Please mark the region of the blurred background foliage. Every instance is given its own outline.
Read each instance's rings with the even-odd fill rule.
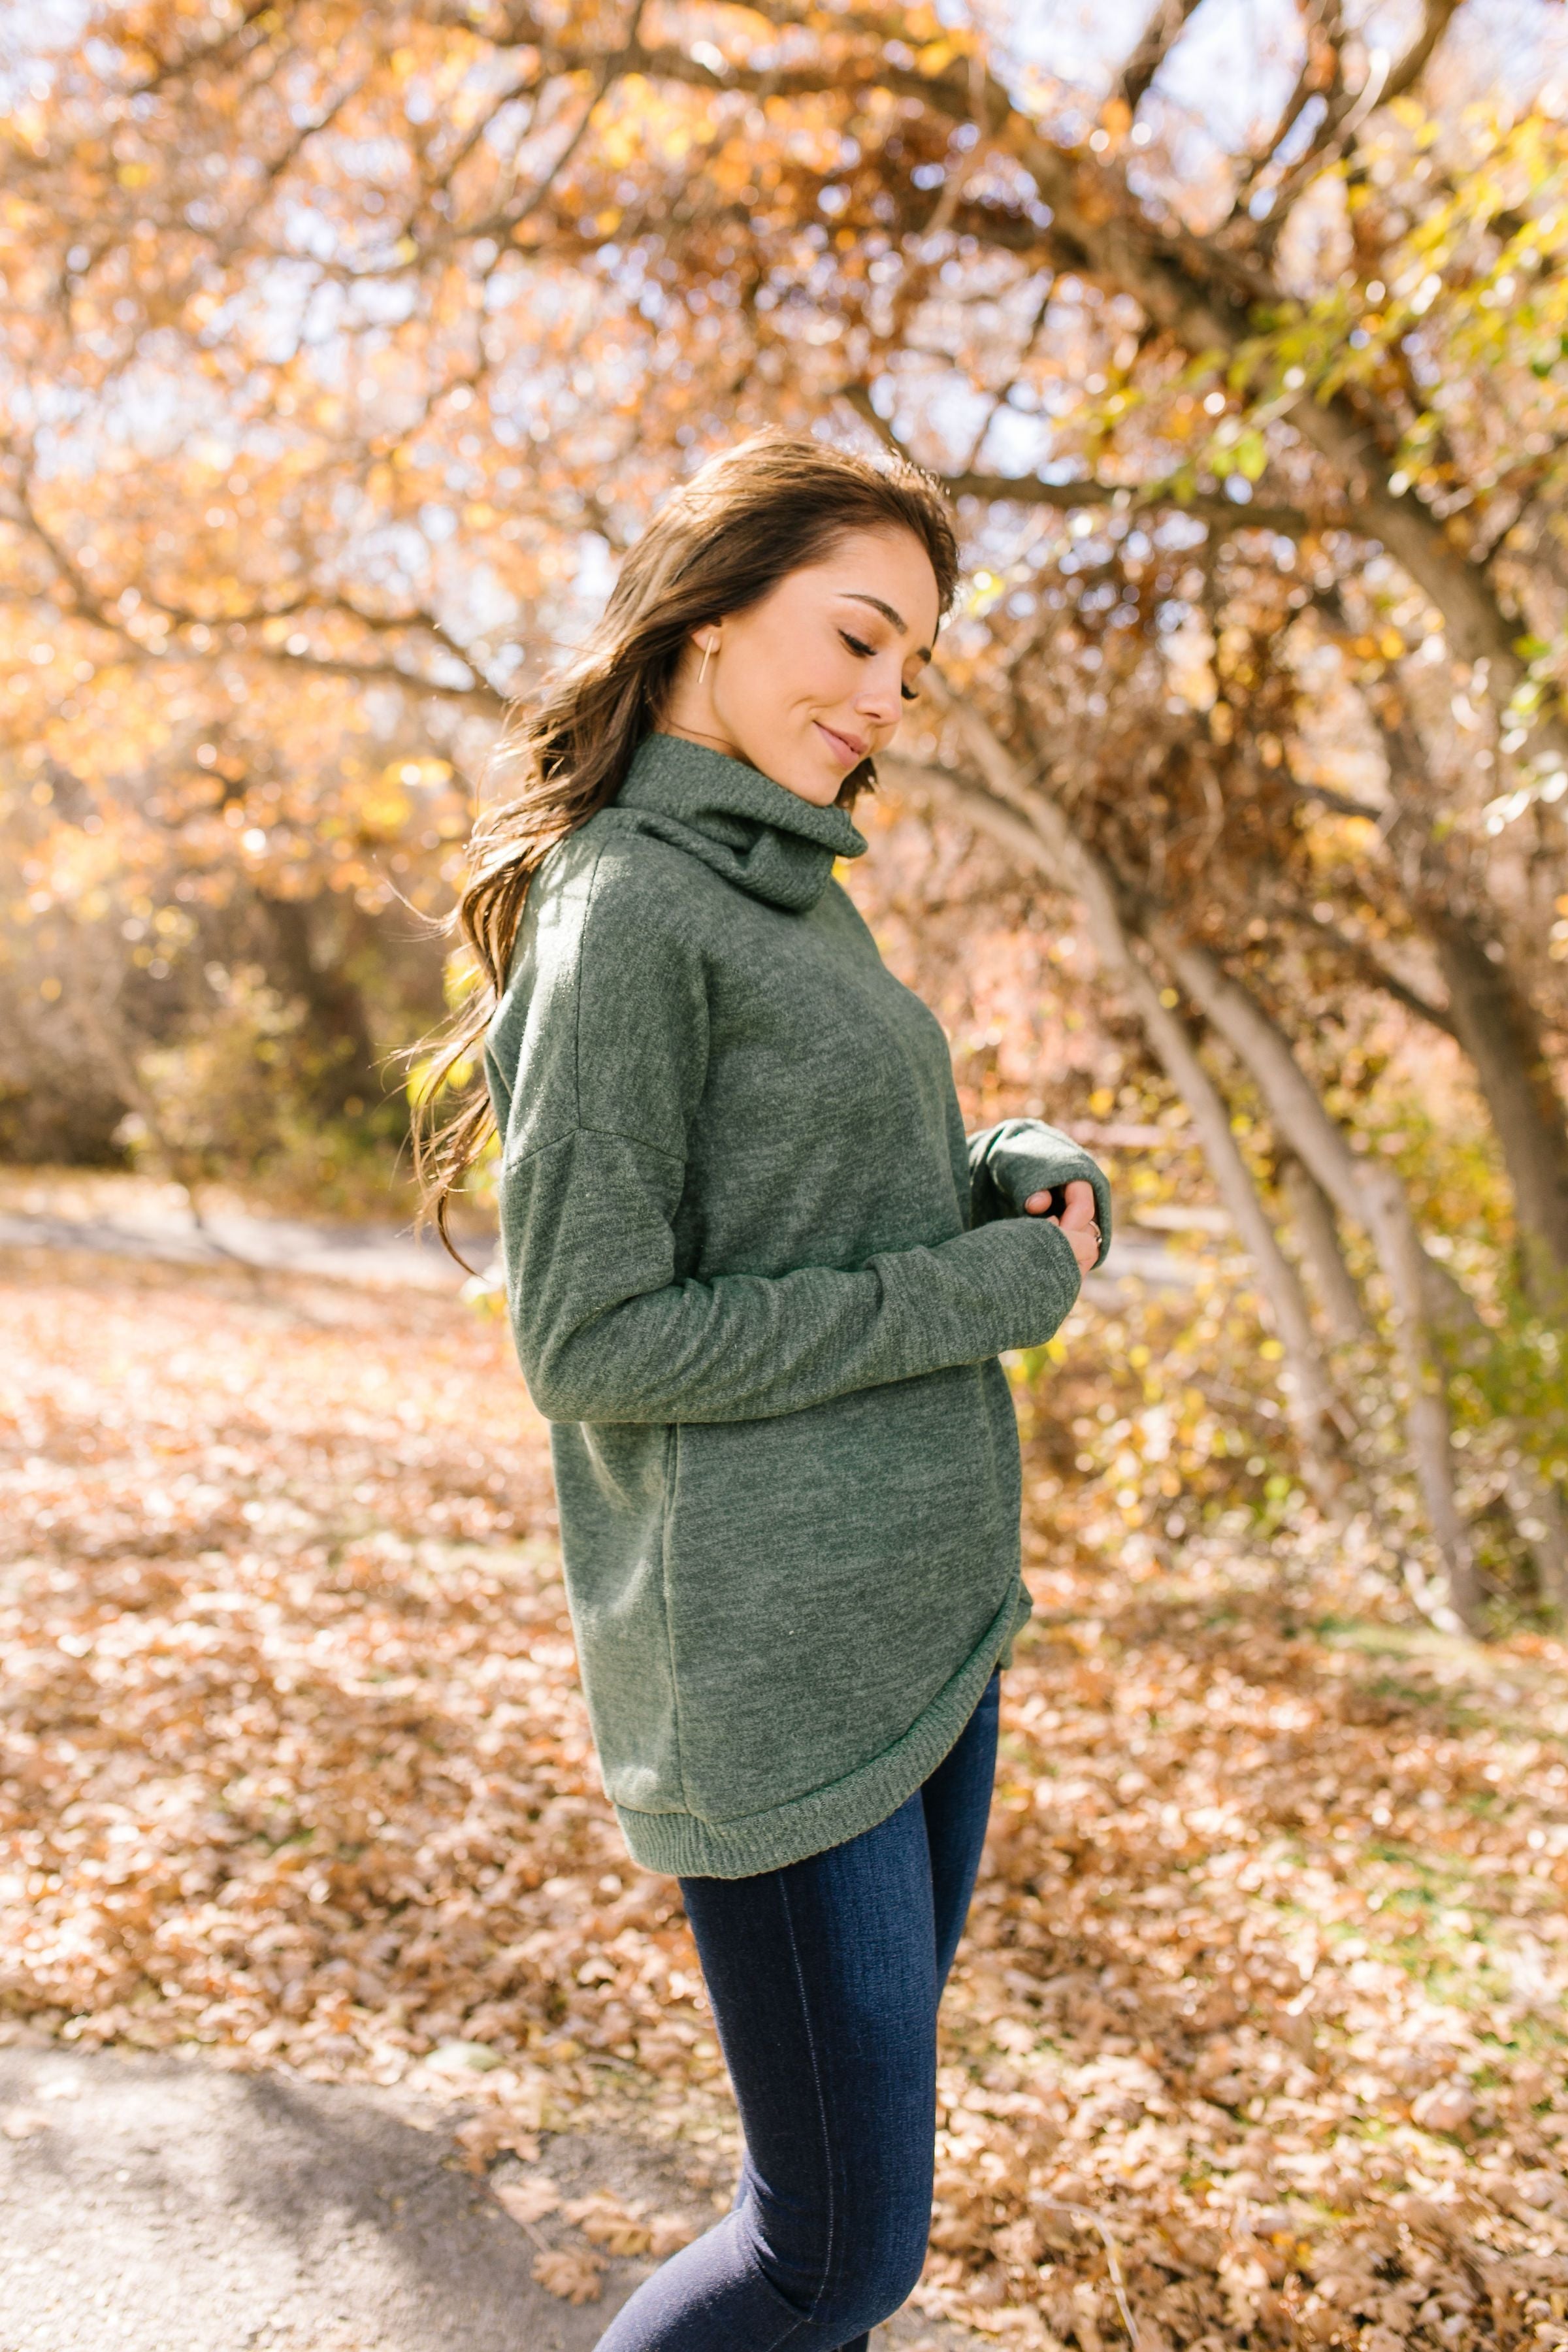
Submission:
[[[912,452],[959,499],[967,576],[938,667],[868,816],[874,855],[847,877],[893,962],[947,1023],[971,1121],[1036,1110],[1082,1133],[1111,1166],[1135,1254],[1018,1383],[1037,1444],[1093,1542],[1167,1551],[1200,1526],[1325,1528],[1443,1627],[1499,1628],[1560,1612],[1567,1597],[1568,733],[1563,716],[1568,566],[1568,21],[1557,0],[994,0],[392,4],[152,1],[9,19],[0,58],[0,1153],[15,1163],[128,1167],[340,1215],[406,1215],[405,1105],[391,1055],[426,1032],[464,975],[441,929],[502,714],[579,634],[660,495],[714,448],[765,423]]]

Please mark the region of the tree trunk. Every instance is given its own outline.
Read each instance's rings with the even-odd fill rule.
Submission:
[[[1568,1112],[1549,1060],[1534,1009],[1510,972],[1500,941],[1488,919],[1485,876],[1477,852],[1436,822],[1441,804],[1422,737],[1408,714],[1376,711],[1399,820],[1391,835],[1410,910],[1433,943],[1447,992],[1449,1024],[1472,1063],[1501,1149],[1514,1199],[1521,1285],[1532,1306],[1544,1316],[1568,1314]]]
[[[1079,842],[1055,804],[1025,784],[1011,754],[976,712],[955,703],[951,706],[988,779],[1007,781],[1013,807],[943,772],[893,759],[880,763],[891,777],[900,773],[951,802],[1049,880],[1083,897],[1097,951],[1110,976],[1123,987],[1157,1058],[1185,1102],[1223,1202],[1258,1271],[1259,1286],[1285,1356],[1280,1386],[1301,1453],[1303,1474],[1314,1496],[1326,1510],[1336,1509],[1343,1480],[1344,1415],[1311,1327],[1310,1309],[1299,1279],[1279,1244],[1231,1128],[1228,1108],[1178,1016],[1160,1002],[1160,985],[1133,954],[1109,877],[1100,861]]]
[[[1449,1412],[1436,1338],[1444,1318],[1436,1305],[1454,1293],[1469,1307],[1449,1276],[1437,1283],[1402,1188],[1388,1167],[1358,1160],[1299,1063],[1289,1042],[1247,991],[1223,971],[1207,950],[1183,940],[1173,926],[1157,919],[1149,929],[1182,984],[1254,1076],[1277,1130],[1344,1214],[1365,1226],[1374,1242],[1392,1296],[1396,1349],[1405,1377],[1406,1437],[1431,1533],[1443,1562],[1449,1608],[1456,1621],[1473,1632],[1479,1629],[1481,1597],[1474,1554],[1457,1501]]]
[[[1442,1472],[1435,1437],[1436,1404],[1417,1409],[1416,1399],[1436,1381],[1441,1340],[1487,1343],[1487,1334],[1472,1301],[1451,1274],[1426,1252],[1403,1191],[1391,1170],[1355,1156],[1297,1062],[1290,1044],[1248,992],[1223,971],[1207,950],[1184,942],[1163,919],[1152,926],[1178,978],[1252,1071],[1280,1133],[1330,1194],[1342,1214],[1370,1231],[1394,1294],[1399,1349],[1412,1389],[1410,1443],[1433,1528],[1458,1525],[1449,1438],[1445,1434],[1446,1472]],[[1513,1482],[1510,1507],[1534,1559],[1542,1594],[1554,1609],[1568,1591],[1568,1513],[1538,1464],[1524,1455]],[[1457,1609],[1473,1624],[1465,1593],[1480,1601],[1473,1553],[1468,1542],[1446,1558]],[[1446,1399],[1442,1406],[1443,1430],[1449,1431]]]
[[[1520,1240],[1520,1271],[1526,1296],[1542,1314],[1562,1314],[1568,1307],[1568,1122],[1534,1014],[1501,959],[1494,960],[1479,926],[1462,914],[1427,905],[1420,914],[1437,952],[1457,1033],[1473,1064],[1499,1139],[1513,1192]]]
[[[1333,1429],[1348,1435],[1349,1426],[1313,1334],[1308,1302],[1294,1268],[1283,1253],[1232,1129],[1229,1108],[1176,1013],[1161,1003],[1158,983],[1128,950],[1121,964],[1103,960],[1138,1013],[1152,1049],[1186,1105],[1222,1201],[1257,1270],[1268,1311],[1285,1356],[1279,1382],[1301,1452],[1307,1483],[1319,1506],[1333,1513],[1341,1508],[1344,1478],[1343,1460],[1333,1442]]]
[[[341,1117],[349,1100],[374,1098],[380,1091],[375,1053],[361,991],[336,963],[320,957],[310,901],[258,894],[275,942],[271,973],[285,993],[302,1001],[308,1013],[304,1038],[314,1066],[303,1074],[317,1107],[325,1117]]]
[[[1422,1264],[1426,1255],[1397,1176],[1386,1165],[1368,1167],[1363,1177],[1369,1224],[1387,1273],[1394,1307],[1395,1342],[1405,1384],[1405,1427],[1413,1462],[1428,1523],[1446,1570],[1447,1600],[1458,1623],[1445,1630],[1481,1630],[1482,1597],[1474,1551],[1457,1498],[1452,1446],[1452,1425],[1445,1378],[1425,1306]]]
[[[1320,1306],[1336,1343],[1353,1344],[1371,1337],[1371,1326],[1342,1250],[1331,1201],[1299,1157],[1287,1152],[1281,1172],[1283,1187],[1305,1261],[1310,1269]]]

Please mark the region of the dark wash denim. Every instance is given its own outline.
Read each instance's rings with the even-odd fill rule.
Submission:
[[[968,1909],[986,1824],[995,1766],[999,1675],[994,1675],[957,1743],[924,1784],[888,1820],[852,1840],[784,1868],[732,1880],[699,1877],[679,1880],[743,2126],[747,2157],[734,2206],[722,2221],[665,2264],[634,2294],[600,2340],[601,2352],[866,2352],[868,2330],[900,2308],[919,2279],[926,2251],[932,2190],[937,2006]]]

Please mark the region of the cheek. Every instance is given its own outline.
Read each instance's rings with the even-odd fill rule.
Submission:
[[[814,709],[843,700],[854,688],[857,666],[847,649],[836,645],[823,645],[818,635],[815,638],[808,626],[746,646],[743,660],[731,672],[752,711],[765,709],[781,717],[788,715],[804,723]]]

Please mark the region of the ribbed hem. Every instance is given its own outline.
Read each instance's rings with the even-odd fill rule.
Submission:
[[[784,1867],[858,1836],[890,1816],[932,1773],[960,1737],[994,1668],[1030,1614],[1032,1601],[1020,1576],[981,1642],[901,1738],[852,1775],[773,1809],[718,1824],[684,1812],[657,1813],[615,1807],[632,1859],[643,1868],[672,1875],[738,1878]]]

